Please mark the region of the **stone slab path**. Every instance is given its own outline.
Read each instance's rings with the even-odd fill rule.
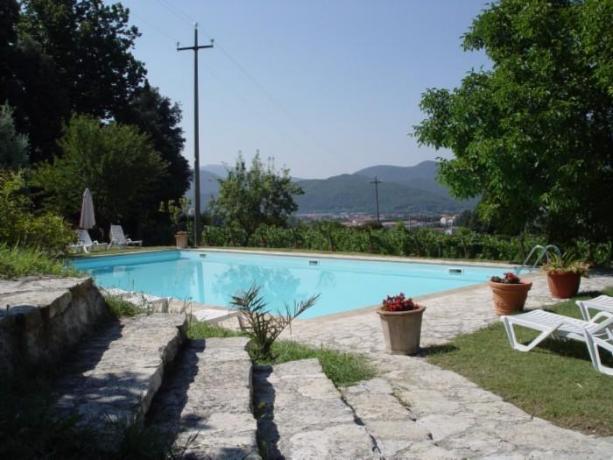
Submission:
[[[274,369],[263,367],[257,369],[254,375],[256,413],[258,417],[258,428],[262,450],[269,459],[355,459],[378,458],[379,454],[377,449],[365,427],[357,423],[354,414],[348,405],[344,403],[339,392],[323,372],[318,360],[314,359],[307,359],[275,365]]]
[[[409,416],[422,431],[414,429],[407,419],[402,417],[399,422],[407,426],[405,443],[412,443],[408,448],[403,448],[403,438],[396,438],[394,433],[383,435],[382,452],[391,453],[391,458],[518,458],[580,458],[613,459],[613,438],[598,438],[558,427],[546,421],[533,417],[459,375],[430,364],[420,357],[393,356],[385,354],[378,316],[371,310],[348,315],[293,322],[291,333],[282,337],[316,345],[323,345],[338,349],[365,353],[378,368],[380,378],[388,383],[367,383],[361,387],[346,389],[344,393],[348,403],[354,402],[356,412],[368,428],[370,419],[376,421],[383,420],[381,413],[397,414],[397,404],[389,398],[389,387],[396,400],[409,407]],[[472,332],[498,320],[492,310],[489,287],[481,286],[450,293],[430,296],[420,299],[428,308],[424,316],[422,334],[422,344],[425,348],[446,343],[458,334]],[[545,276],[534,276],[527,309],[559,302],[549,297]],[[613,285],[613,277],[596,274],[582,281],[582,292],[596,291]],[[372,407],[370,399],[379,401],[379,406]],[[425,431],[431,439],[420,439]],[[351,455],[343,454],[337,458],[351,458]],[[371,429],[376,438],[376,429]]]
[[[129,423],[141,420],[148,409],[155,394],[160,387],[166,366],[173,360],[185,338],[186,319],[184,315],[153,314],[115,322],[110,324],[82,342],[75,353],[67,359],[62,378],[58,381],[55,390],[58,396],[56,407],[60,414],[78,413],[82,418],[83,423],[103,432],[108,428],[107,421]]]
[[[251,361],[245,349],[248,339],[241,337],[228,338],[214,338],[191,341],[181,355],[153,403],[147,424],[167,433],[179,448],[184,448],[185,459],[259,459],[256,436],[257,426],[252,411]]]
[[[401,458],[405,456],[419,457],[422,452],[433,453],[432,437],[428,429],[423,427],[416,423],[416,418],[408,407],[404,406],[393,393],[393,388],[387,380],[380,378],[375,378],[341,390],[344,400],[353,410],[375,442],[377,450],[383,458]]]
[[[409,407],[416,420],[417,425],[432,435],[431,448],[421,445],[421,454],[418,458],[497,458],[520,459],[528,458],[541,459],[613,459],[613,438],[597,438],[556,426],[544,420],[532,416],[494,394],[482,389],[462,376],[429,364],[424,359],[382,354],[373,357],[379,369],[381,378],[390,383],[397,398]],[[409,450],[409,458],[416,453]]]

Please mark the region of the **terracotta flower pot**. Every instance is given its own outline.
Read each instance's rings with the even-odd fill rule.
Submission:
[[[520,284],[513,284],[499,283],[490,281],[489,284],[492,290],[493,296],[494,308],[497,315],[509,315],[522,310],[526,301],[528,293],[532,286],[531,282],[522,281]]]
[[[581,281],[581,277],[579,274],[570,272],[560,272],[552,271],[547,273],[547,280],[549,289],[552,297],[561,299],[565,299],[573,297],[578,293]]]
[[[415,354],[419,348],[421,329],[422,315],[426,308],[422,306],[414,310],[395,312],[386,311],[381,309],[377,310],[381,320],[386,347],[386,352],[393,354],[399,354],[406,355]]]
[[[185,231],[177,231],[175,235],[176,242],[176,246],[178,249],[182,249],[187,248],[188,244],[188,233]]]

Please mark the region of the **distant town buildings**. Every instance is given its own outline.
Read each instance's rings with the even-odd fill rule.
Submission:
[[[410,215],[406,213],[387,213],[380,216],[382,226],[386,228],[390,228],[396,225],[400,222],[408,229],[413,229],[426,227],[440,230],[448,234],[452,234],[454,229],[454,222],[458,215],[456,214],[420,215],[422,214]],[[376,222],[376,215],[364,212],[342,212],[338,213],[312,213],[296,214],[298,219],[305,222],[332,221],[338,222],[347,227],[361,227]]]

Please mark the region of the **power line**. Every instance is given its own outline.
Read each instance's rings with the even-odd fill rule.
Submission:
[[[172,5],[164,0],[157,0],[160,4],[164,6],[173,14],[178,18],[191,24],[194,24],[195,20],[188,14],[174,5]]]
[[[166,38],[170,39],[172,42],[176,43],[177,41],[177,37],[173,37],[151,22],[145,19],[141,16],[136,14],[131,10],[130,9],[130,14],[132,15],[140,21],[146,24],[150,27],[155,31]]]
[[[160,35],[170,39],[173,43],[177,42],[176,37],[172,37],[163,31],[154,24],[149,21],[144,19],[142,16],[135,14],[131,8],[129,14],[152,27],[152,31],[159,33]],[[243,103],[247,106],[251,106],[251,110],[255,111],[259,117],[265,117],[265,114],[261,110],[253,108],[251,102],[242,94],[236,91],[229,91],[229,93],[239,101]],[[284,140],[290,140],[294,147],[299,149],[303,147],[303,144],[296,139],[291,133],[287,132],[286,128],[278,127],[279,131],[285,131],[287,136]],[[225,82],[225,79],[216,73],[211,65],[209,65],[203,69],[205,73],[221,83]],[[278,130],[274,130],[275,134],[279,134]],[[219,47],[218,43],[215,44]]]
[[[319,139],[307,130],[296,116],[291,112],[280,102],[276,99],[260,81],[247,70],[245,66],[238,61],[223,45],[216,41],[216,46],[229,61],[254,85],[259,89],[269,102],[272,105],[282,112],[285,117],[290,120],[297,130],[306,138],[315,144],[320,150],[329,155],[333,154]],[[173,4],[171,4],[166,0],[156,0],[176,17],[191,24],[194,22],[194,18],[182,9]],[[210,38],[205,31],[204,36]]]

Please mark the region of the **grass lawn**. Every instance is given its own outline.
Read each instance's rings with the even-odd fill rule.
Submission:
[[[511,349],[501,322],[496,324],[473,333],[459,336],[448,345],[431,352],[427,359],[432,363],[463,375],[483,388],[497,394],[532,415],[546,419],[560,426],[593,434],[609,436],[613,435],[613,377],[603,375],[593,369],[585,344],[572,341],[547,340],[530,352],[519,352]],[[574,299],[546,308],[556,313],[581,318]],[[533,332],[519,329],[518,340],[525,342],[537,335]],[[603,293],[613,296],[613,288],[608,288]],[[607,364],[612,366],[613,360],[609,359]],[[590,298],[599,293],[590,293]]]
[[[277,364],[302,359],[315,358],[319,360],[326,375],[333,381],[336,386],[343,386],[352,384],[362,380],[373,378],[376,372],[373,366],[365,356],[360,354],[343,352],[323,347],[314,347],[287,340],[277,340],[273,345],[272,350],[274,359],[268,360],[257,359],[255,364]],[[243,333],[202,322],[191,322],[188,332],[188,338],[197,339],[211,337],[228,337],[246,335]]]
[[[133,317],[139,314],[146,313],[144,309],[118,296],[111,295],[105,296],[105,300],[111,312],[114,316],[118,318],[125,317]]]

